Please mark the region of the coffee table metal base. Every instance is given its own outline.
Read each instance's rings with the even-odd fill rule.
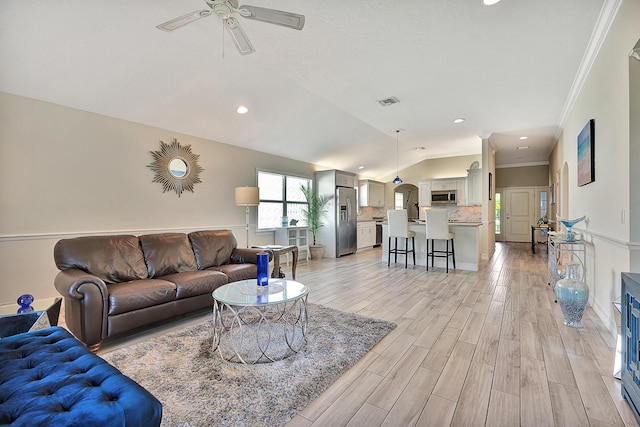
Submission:
[[[214,331],[213,350],[218,352],[222,358],[228,361],[247,364],[266,363],[281,360],[301,351],[306,343],[307,325],[307,295],[300,298],[286,303],[267,305],[236,306],[215,300],[213,312],[213,327]]]

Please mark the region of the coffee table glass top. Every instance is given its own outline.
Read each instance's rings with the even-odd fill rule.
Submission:
[[[218,301],[225,304],[242,306],[244,305],[249,306],[279,304],[296,300],[307,294],[310,290],[303,284],[292,280],[280,279],[269,279],[269,286],[257,286],[256,278],[247,280],[234,282],[222,286],[213,291],[213,297]]]

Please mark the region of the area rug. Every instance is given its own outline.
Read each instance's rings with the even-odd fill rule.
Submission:
[[[394,323],[339,311],[318,305],[308,304],[309,325],[306,345],[302,351],[282,361],[252,365],[243,365],[225,361],[212,351],[212,322],[208,321],[174,332],[101,355],[106,360],[155,395],[163,404],[162,426],[200,427],[209,426],[283,426],[318,396],[396,326]]]

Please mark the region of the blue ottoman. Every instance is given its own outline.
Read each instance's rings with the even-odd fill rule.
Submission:
[[[90,351],[62,327],[52,327],[38,331],[24,333],[0,339],[0,425],[25,426],[159,426],[162,415],[162,405],[155,397],[139,385]]]

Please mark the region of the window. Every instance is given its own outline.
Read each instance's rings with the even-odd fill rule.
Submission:
[[[397,210],[402,210],[404,207],[404,194],[401,192],[395,192],[394,195],[394,208]]]
[[[497,192],[495,194],[495,234],[501,234],[501,193]]]
[[[299,225],[307,225],[303,211],[306,207],[306,200],[303,193],[300,190],[300,186],[304,185],[305,187],[313,185],[312,179],[303,177],[290,176],[276,173],[258,171],[258,186],[260,189],[260,204],[258,207],[258,229],[264,229],[281,227],[285,220],[289,224],[291,220],[297,220]]]

